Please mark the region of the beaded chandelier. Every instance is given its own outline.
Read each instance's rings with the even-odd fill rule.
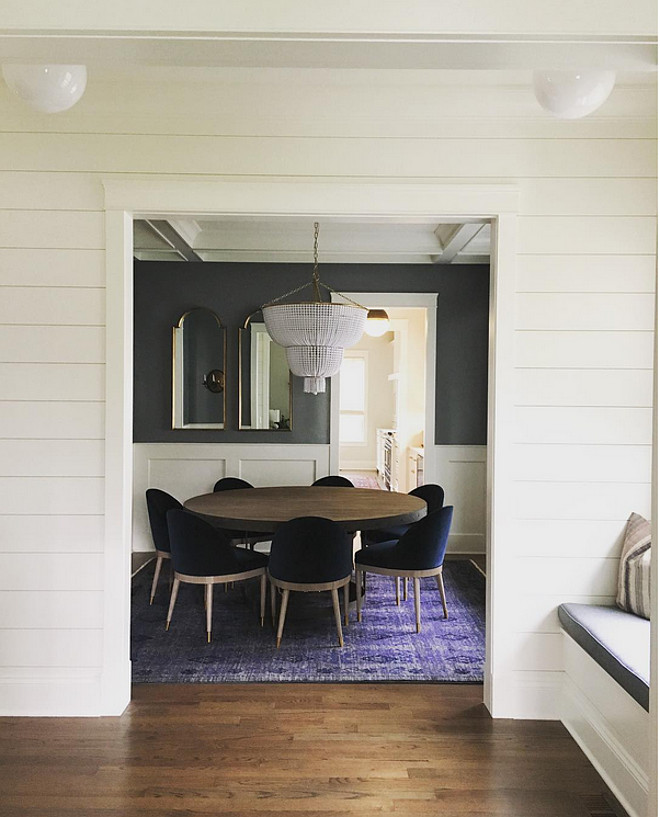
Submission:
[[[344,349],[353,346],[363,336],[368,310],[320,281],[318,269],[318,243],[319,225],[317,221],[314,225],[314,265],[311,281],[275,299],[262,307],[262,311],[266,329],[273,341],[285,348],[289,369],[295,375],[304,378],[304,392],[314,394],[326,392],[325,378],[337,373],[341,365]],[[284,299],[301,291],[309,286],[314,286],[314,300],[308,302],[290,303],[280,303]],[[321,287],[343,298],[345,303],[321,301]]]

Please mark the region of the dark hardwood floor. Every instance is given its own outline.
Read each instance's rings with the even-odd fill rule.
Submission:
[[[491,720],[481,703],[482,687],[477,685],[137,685],[132,703],[121,718],[76,719],[0,718],[0,814],[4,817],[103,817],[279,814],[283,815],[341,817],[389,812],[398,815],[537,817],[613,817],[604,798],[605,786],[563,727],[557,722]]]

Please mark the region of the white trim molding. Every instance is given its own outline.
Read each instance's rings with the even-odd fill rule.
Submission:
[[[497,677],[492,668],[505,659],[507,634],[506,605],[494,589],[501,575],[505,575],[507,555],[493,559],[493,550],[505,550],[510,537],[510,503],[506,502],[511,424],[513,411],[510,386],[513,363],[513,299],[517,242],[516,223],[519,195],[516,185],[354,182],[337,178],[330,181],[292,181],[273,177],[266,181],[229,181],[209,179],[150,178],[104,178],[106,221],[107,366],[106,427],[106,506],[104,654],[100,714],[119,714],[130,700],[130,654],[129,650],[131,522],[133,490],[131,410],[132,356],[132,217],[197,218],[209,216],[342,219],[380,219],[394,223],[413,218],[469,220],[475,218],[492,220],[494,238],[491,259],[491,324],[494,332],[490,343],[489,448],[487,467],[488,514],[487,547],[489,566],[487,585],[487,677]],[[506,706],[497,703],[506,690],[490,682],[485,689],[485,701],[492,714],[507,716]],[[432,390],[435,371],[429,373],[428,386]],[[430,478],[435,476],[434,463],[428,464]],[[433,418],[428,418],[427,428],[433,428]],[[435,337],[435,328],[429,325],[429,334]]]

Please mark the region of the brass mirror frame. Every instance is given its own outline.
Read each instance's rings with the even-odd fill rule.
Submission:
[[[224,431],[227,427],[227,412],[226,385],[227,357],[227,330],[216,312],[207,307],[194,307],[182,314],[178,322],[172,329],[172,401],[171,422],[172,430],[183,431]],[[177,366],[176,362],[177,330],[182,329],[185,318],[194,312],[201,310],[206,311],[212,315],[222,333],[223,343],[222,358],[222,370],[214,369],[209,372],[219,372],[222,376],[223,388],[215,392],[222,392],[222,413],[223,419],[222,423],[189,426],[176,426],[176,389],[177,385],[176,370]]]
[[[243,353],[244,337],[243,333],[249,331],[250,324],[253,318],[261,312],[260,308],[248,315],[243,324],[238,330],[238,430],[244,432],[291,432],[293,429],[293,378],[290,370],[288,383],[289,387],[289,428],[256,428],[242,426],[243,395]]]

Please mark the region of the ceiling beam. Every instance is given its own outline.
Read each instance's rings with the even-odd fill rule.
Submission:
[[[434,264],[448,264],[453,262],[456,257],[475,237],[486,225],[479,223],[467,223],[469,224],[458,225],[452,233],[448,240],[441,242],[442,246],[442,252],[438,255],[433,255],[431,259]]]
[[[202,258],[200,258],[192,248],[172,226],[168,221],[152,219],[146,221],[150,228],[179,253],[184,260],[191,262],[202,262]]]

